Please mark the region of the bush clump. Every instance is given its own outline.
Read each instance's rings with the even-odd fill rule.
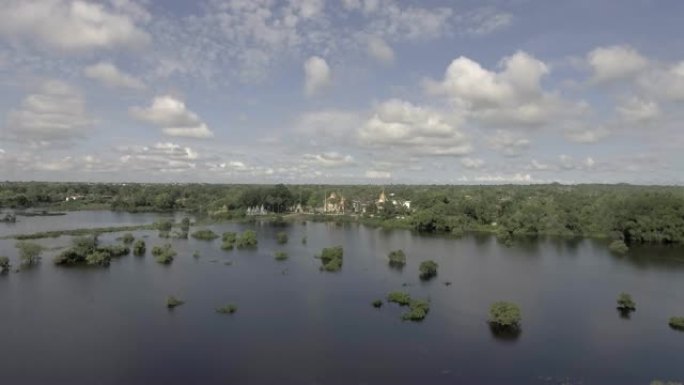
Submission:
[[[288,241],[288,237],[287,233],[283,232],[278,232],[276,235],[276,239],[278,244],[286,244]]]
[[[614,253],[619,254],[625,254],[629,251],[629,247],[627,246],[623,240],[616,240],[612,242],[611,242],[609,246],[609,250]]]
[[[373,307],[378,308],[382,307],[383,303],[383,301],[379,299],[377,299],[373,301],[372,304]]]
[[[403,250],[395,250],[397,251],[392,251],[388,254],[389,264],[390,267],[398,268],[402,268],[405,266],[406,262],[406,256]]]
[[[673,329],[681,331],[684,331],[684,317],[671,317],[669,320],[669,326]]]
[[[409,304],[409,311],[403,314],[402,317],[403,320],[418,321],[422,321],[426,316],[429,311],[430,305],[428,301],[422,300],[411,300]]]
[[[500,301],[502,302],[497,302],[491,305],[489,313],[489,324],[493,327],[504,329],[519,329],[521,318],[521,312],[518,306],[513,303]]]
[[[336,247],[325,248],[322,250],[320,258],[322,263],[321,270],[329,272],[334,272],[338,271],[342,268],[343,256],[343,250],[342,246],[334,246]]]
[[[411,300],[411,298],[409,294],[404,292],[392,292],[387,295],[387,301],[399,304],[401,306],[406,306],[410,304]]]
[[[135,241],[133,245],[133,254],[137,256],[143,256],[146,252],[146,244],[144,240],[138,239],[140,240]]]
[[[220,237],[210,229],[202,229],[192,233],[192,237],[199,240],[205,240],[210,241]]]
[[[246,230],[237,238],[236,243],[237,248],[253,248],[257,246],[258,242],[256,233],[252,230]]]
[[[421,263],[419,267],[420,274],[420,278],[424,280],[429,280],[437,275],[438,264],[432,260],[428,260]]]
[[[618,310],[622,311],[623,312],[630,312],[636,310],[636,305],[631,296],[632,295],[622,292],[618,297],[617,301],[618,307],[617,305]]]
[[[123,235],[122,240],[124,244],[128,245],[132,244],[135,240],[135,238],[132,233],[127,233]]]
[[[237,239],[237,234],[234,232],[224,232],[222,236],[222,244],[221,248],[224,250],[232,250],[235,246]]]
[[[72,247],[57,255],[53,262],[58,265],[71,265],[84,264],[94,266],[108,266],[113,258],[124,256],[130,254],[130,248],[124,245],[112,245],[100,246],[98,241],[97,236],[85,236],[72,239]]]
[[[11,267],[9,258],[5,256],[0,256],[0,273],[4,273],[8,271],[9,271],[10,267]]]
[[[173,296],[169,296],[168,298],[167,296],[166,304],[167,308],[172,309],[176,307],[184,304],[184,301],[177,298]]]
[[[152,250],[152,254],[157,262],[163,264],[170,264],[174,258],[177,254],[170,244],[166,244],[163,246],[154,246]]]
[[[237,306],[232,304],[231,304],[216,308],[216,312],[222,314],[234,314],[237,310]]]
[[[44,248],[40,245],[32,242],[23,241],[16,244],[16,248],[19,248],[19,253],[21,265],[26,267],[31,266],[37,264],[40,260],[40,256]]]
[[[288,255],[286,252],[282,251],[277,251],[275,254],[275,260],[279,261],[283,261],[288,259]]]

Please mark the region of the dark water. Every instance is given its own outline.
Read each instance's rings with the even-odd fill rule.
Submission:
[[[116,259],[109,268],[58,268],[50,260],[59,250],[47,251],[39,267],[0,277],[0,384],[646,384],[655,379],[684,381],[684,334],[670,329],[666,322],[671,315],[684,315],[684,267],[682,249],[649,247],[636,250],[628,257],[611,257],[604,242],[539,239],[504,248],[489,236],[469,236],[459,239],[417,236],[407,232],[320,223],[299,224],[284,228],[291,241],[282,247],[275,243],[275,234],[283,229],[260,225],[225,224],[210,227],[218,232],[254,227],[260,236],[258,250],[223,252],[219,241],[171,240],[179,254],[171,266],[158,265],[149,254],[143,258],[131,256]],[[494,336],[486,323],[489,304],[499,300],[517,301],[523,312],[522,333],[514,339]],[[377,310],[369,304],[393,290],[403,290],[432,302],[429,314],[422,323],[401,322],[402,309],[390,303]],[[59,217],[61,227],[83,227],[84,223],[126,224],[151,222],[155,217],[97,212],[87,215]],[[344,245],[344,266],[340,273],[321,273],[315,256],[324,246]],[[615,309],[615,299],[622,290],[631,293],[639,307],[630,319],[622,319]],[[418,280],[418,263],[429,258],[439,262],[439,276],[428,283]],[[387,267],[387,252],[401,248],[408,254],[407,266],[401,272]],[[169,294],[185,299],[187,304],[168,312],[164,302]],[[0,254],[17,258],[13,240],[0,240]],[[230,303],[239,306],[233,316],[216,314],[213,308]],[[165,243],[154,232],[146,231],[148,246]],[[68,244],[68,237],[40,241],[50,247]],[[288,261],[275,262],[273,252],[283,249],[289,253]],[[106,234],[100,239],[107,244],[122,234]],[[0,224],[0,233],[12,233],[5,224]],[[300,243],[305,234],[309,244]],[[195,249],[202,257],[193,259]]]

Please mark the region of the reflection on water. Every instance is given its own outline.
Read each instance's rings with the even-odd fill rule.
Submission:
[[[245,224],[227,223],[207,226],[218,233],[256,229],[260,241],[257,250],[220,250],[221,239],[213,241],[159,239],[156,231],[140,231],[133,234],[146,240],[148,253],[156,245],[171,243],[178,254],[171,266],[160,265],[150,256],[117,258],[109,268],[66,268],[53,266],[52,259],[71,240],[67,237],[39,240],[47,249],[36,268],[0,276],[0,341],[2,384],[147,384],[151,383],[256,384],[386,384],[516,384],[555,383],[540,379],[578,379],[585,384],[647,384],[655,377],[682,381],[681,358],[684,334],[673,332],[666,324],[670,316],[682,315],[684,299],[684,266],[681,247],[634,247],[625,258],[608,254],[606,240],[545,238],[519,240],[511,247],[503,247],[491,235],[475,234],[457,238],[417,235],[408,231],[375,229],[348,223],[296,223],[282,228],[256,221]],[[99,212],[80,212],[58,218],[27,218],[21,230],[0,223],[0,234],[74,228],[152,223],[158,215]],[[430,312],[421,324],[400,320],[406,309],[390,305],[375,309],[370,303],[396,289],[430,301]],[[486,324],[490,304],[503,299],[520,305],[525,333],[494,330]],[[324,247],[343,245],[344,263],[340,273],[323,273],[315,256]],[[630,293],[639,304],[639,312],[630,313],[628,323],[615,314],[615,296],[622,291]],[[418,265],[428,259],[438,262],[438,278],[421,282]],[[15,240],[0,240],[0,254],[9,256],[13,266],[19,266]],[[398,271],[388,265],[388,252],[400,249],[406,251],[406,265]],[[240,310],[230,317],[217,315],[215,309],[233,302]],[[186,303],[168,313],[165,301],[172,294]],[[283,246],[276,243],[276,233],[286,231],[290,241]],[[115,243],[122,234],[102,234],[104,244]],[[276,262],[272,255],[281,250],[289,253],[288,261]]]
[[[492,337],[501,342],[506,343],[515,343],[519,339],[522,334],[522,327],[517,327],[513,328],[509,327],[500,327],[496,325],[490,323],[489,327]]]

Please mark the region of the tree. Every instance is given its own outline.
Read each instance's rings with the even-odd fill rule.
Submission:
[[[421,263],[419,267],[420,274],[420,278],[424,280],[429,280],[437,275],[438,264],[432,260],[428,260]]]
[[[21,265],[24,266],[31,266],[38,263],[40,260],[40,256],[44,248],[40,245],[35,243],[22,241],[16,244],[16,246],[19,250]]]
[[[519,308],[516,304],[508,302],[497,302],[491,305],[489,313],[489,323],[493,326],[499,328],[515,329],[519,328],[521,319],[521,312]]]
[[[252,230],[245,230],[241,235],[236,241],[237,248],[252,248],[257,246],[258,242],[256,233]]]
[[[616,240],[612,242],[611,242],[609,246],[610,251],[617,254],[625,254],[629,251],[629,247],[626,245],[624,241],[620,240]]]
[[[132,233],[126,233],[122,238],[123,243],[128,245],[132,244],[135,240],[135,238]]]
[[[390,292],[387,296],[387,301],[390,302],[399,304],[401,306],[406,306],[410,304],[411,298],[409,294],[408,293],[400,292]]]
[[[621,311],[626,312],[630,312],[636,310],[636,305],[632,298],[629,294],[623,292],[619,296],[617,300],[618,308]]]
[[[138,239],[133,245],[133,254],[137,256],[142,256],[145,254],[146,250],[146,244],[144,240]]]
[[[344,254],[342,246],[336,246],[334,247],[324,248],[321,253],[320,258],[322,263],[321,270],[329,272],[334,272],[338,271],[342,268],[343,260],[343,254]]]
[[[403,268],[406,262],[406,256],[403,250],[397,250],[395,251],[391,251],[388,256],[390,266],[395,268],[399,268],[399,269]]]

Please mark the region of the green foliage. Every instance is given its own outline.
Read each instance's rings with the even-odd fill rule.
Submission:
[[[221,248],[224,250],[233,250],[237,241],[237,234],[233,232],[224,232],[222,236],[222,244]]]
[[[128,247],[121,245],[109,245],[105,246],[102,246],[97,249],[108,254],[112,257],[119,257],[127,255],[130,253],[130,249]]]
[[[683,385],[681,382],[669,381],[653,380],[655,381],[650,382],[650,385]]]
[[[193,258],[197,259],[200,258],[200,253],[198,251],[194,251],[193,254]]]
[[[628,252],[629,248],[625,243],[624,241],[620,240],[616,240],[612,242],[611,242],[609,246],[609,250],[614,253],[619,254],[625,254]]]
[[[489,313],[489,322],[493,327],[512,329],[516,329],[520,326],[521,316],[521,312],[519,308],[516,304],[508,302],[497,302],[491,305]]]
[[[234,314],[237,310],[237,306],[232,304],[230,304],[217,308],[216,311],[217,313],[224,314]]]
[[[139,239],[134,242],[133,247],[133,254],[137,256],[143,256],[146,252],[146,244],[144,240]]]
[[[669,320],[669,326],[675,330],[684,331],[684,317],[671,317]]]
[[[382,307],[383,303],[383,301],[381,299],[377,299],[373,301],[372,304],[373,307],[378,308]]]
[[[387,301],[390,302],[399,304],[401,306],[406,306],[410,304],[411,302],[411,298],[409,294],[404,292],[392,292],[387,295]]]
[[[98,266],[107,267],[111,262],[112,258],[124,256],[129,254],[130,250],[127,246],[121,245],[112,245],[100,246],[98,241],[97,236],[85,236],[72,239],[72,246],[55,257],[54,263],[58,265],[71,265],[84,264],[94,266]]]
[[[420,278],[424,280],[427,280],[432,278],[436,276],[437,274],[438,264],[432,260],[428,260],[421,263],[419,267],[420,274]]]
[[[5,256],[0,256],[0,273],[3,273],[9,271],[10,267],[11,267],[9,258]]]
[[[220,237],[210,229],[202,229],[192,233],[192,237],[199,240],[206,240],[210,241]]]
[[[181,231],[185,233],[188,233],[191,225],[190,219],[188,217],[184,217],[181,221],[180,226]]]
[[[19,255],[22,266],[31,266],[38,263],[40,260],[40,256],[44,248],[40,245],[32,242],[21,241],[16,244],[16,246],[19,250]]]
[[[304,245],[308,244],[307,243],[307,237],[305,236],[303,236],[301,240],[301,243]]]
[[[409,304],[409,310],[401,316],[403,320],[417,321],[422,321],[426,316],[429,311],[430,305],[428,301],[422,300],[411,300]]]
[[[166,244],[163,246],[154,246],[152,250],[152,254],[157,262],[163,264],[170,264],[173,260],[176,255],[177,255],[176,251],[172,248],[171,244]]]
[[[283,232],[278,232],[276,235],[276,239],[278,244],[286,244],[288,241],[288,237],[287,233]]]
[[[282,251],[277,251],[275,254],[275,259],[278,261],[283,261],[288,259],[288,255],[286,252]]]
[[[631,295],[628,294],[623,292],[619,296],[617,300],[618,308],[619,310],[624,311],[632,311],[636,310],[636,304],[633,300],[631,296]]]
[[[111,261],[112,257],[109,253],[105,251],[96,250],[85,256],[84,261],[86,264],[96,266],[109,266]]]
[[[132,233],[126,233],[122,238],[123,243],[127,245],[128,245],[132,244],[135,240],[135,238]]]
[[[392,267],[399,268],[403,268],[406,263],[406,256],[403,250],[397,250],[395,251],[391,251],[388,256],[389,261],[389,265]]]
[[[324,248],[321,253],[320,259],[322,263],[321,270],[328,272],[336,272],[341,270],[343,262],[343,254],[344,254],[342,246],[336,246],[334,247]]]
[[[161,220],[155,223],[155,227],[161,232],[167,232],[171,231],[173,227],[173,223],[171,220],[165,219],[166,220]]]
[[[257,246],[258,242],[256,233],[252,230],[246,230],[237,238],[236,243],[237,248],[253,248]]]
[[[167,296],[166,304],[167,308],[172,309],[176,307],[184,304],[184,301],[177,298],[173,296],[169,296],[168,298]]]

